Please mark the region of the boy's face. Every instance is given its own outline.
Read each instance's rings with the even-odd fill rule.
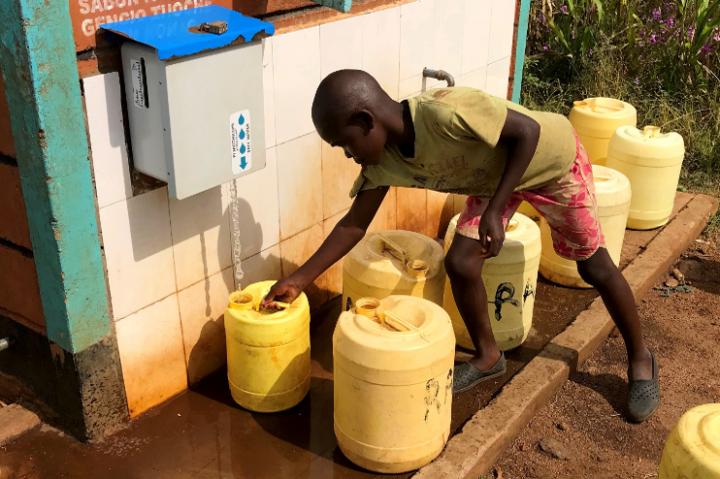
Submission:
[[[374,165],[379,163],[387,140],[387,132],[376,122],[371,122],[371,125],[354,124],[350,124],[337,128],[328,128],[329,131],[321,131],[320,134],[322,138],[332,146],[343,148],[346,158],[352,158],[357,164],[364,165]]]

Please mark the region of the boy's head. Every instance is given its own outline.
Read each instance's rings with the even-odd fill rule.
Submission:
[[[328,75],[320,84],[316,92],[312,106],[312,118],[315,126],[322,139],[334,146],[343,148],[347,157],[352,158],[359,164],[377,164],[388,139],[388,134],[386,118],[394,102],[385,92],[374,78],[366,72],[358,70],[341,70]]]

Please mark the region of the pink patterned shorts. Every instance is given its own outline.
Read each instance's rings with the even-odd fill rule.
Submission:
[[[592,172],[592,167],[585,149],[576,136],[576,156],[569,171],[559,179],[537,189],[514,192],[503,213],[503,220],[505,225],[523,200],[534,206],[550,226],[554,249],[559,256],[575,261],[589,259],[600,247],[604,246],[604,240],[598,220],[596,200]],[[481,216],[490,201],[488,197],[468,196],[465,209],[459,218],[457,232],[465,237],[479,239],[478,230]]]

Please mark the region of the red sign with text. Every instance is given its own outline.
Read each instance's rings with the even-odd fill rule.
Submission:
[[[70,0],[70,12],[73,24],[74,35],[77,51],[83,51],[94,47],[96,43],[96,34],[99,27],[103,24],[126,20],[209,5],[218,5],[228,8],[232,8],[234,0]]]

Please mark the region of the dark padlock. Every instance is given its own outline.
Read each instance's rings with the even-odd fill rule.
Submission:
[[[226,21],[215,21],[213,22],[207,22],[203,23],[199,26],[199,30],[202,32],[214,34],[219,35],[225,33],[228,29]]]

